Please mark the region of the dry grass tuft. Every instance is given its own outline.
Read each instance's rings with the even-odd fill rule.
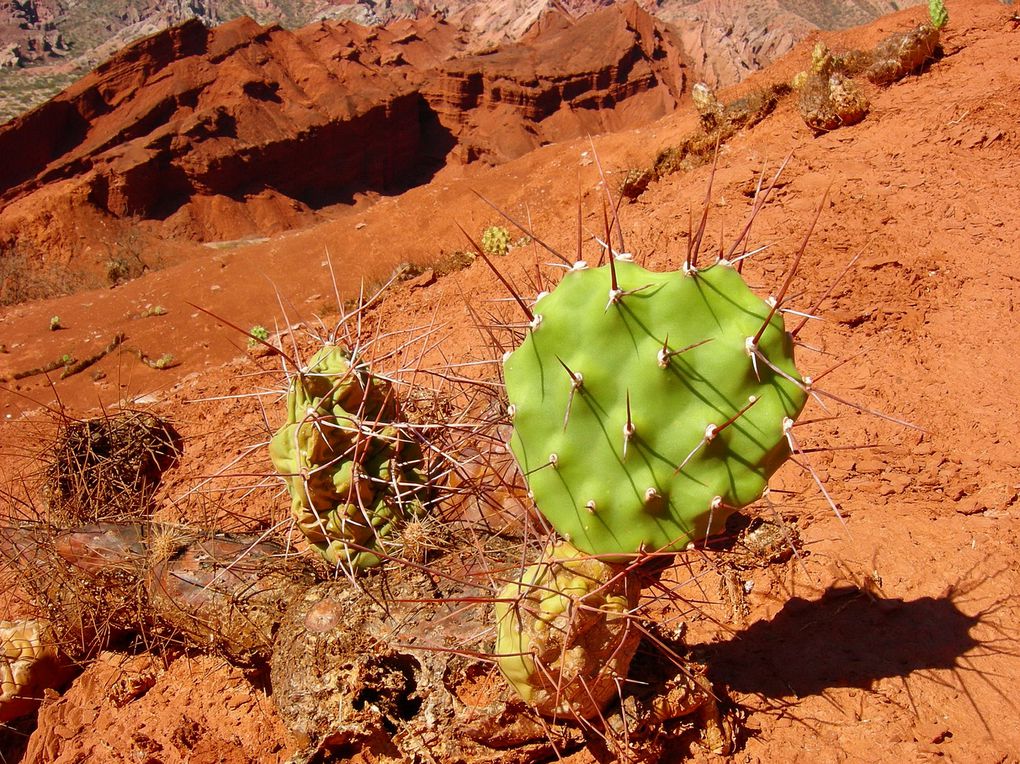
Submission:
[[[174,465],[181,451],[181,437],[170,424],[152,414],[136,411],[127,411],[87,420],[63,419],[48,458],[41,492],[48,509],[47,519],[53,526],[67,527],[105,520],[136,518],[145,512],[165,470]]]

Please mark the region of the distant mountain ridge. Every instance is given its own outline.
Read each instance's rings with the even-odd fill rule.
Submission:
[[[467,50],[476,52],[520,39],[549,9],[558,9],[576,18],[612,4],[612,0],[498,0],[482,3],[471,0],[157,0],[0,0],[0,123],[37,104],[64,85],[114,55],[128,43],[194,18],[211,27],[245,15],[262,24],[277,24],[290,29],[325,19],[352,20],[368,26],[440,13],[450,25],[463,28]],[[861,24],[922,0],[761,0],[754,2],[727,0],[642,0],[641,7],[661,20],[676,25],[685,45],[710,85],[730,85],[780,56],[811,31]]]
[[[59,259],[96,271],[109,259],[106,242],[147,235],[162,241],[219,241],[270,235],[314,222],[333,205],[400,191],[428,180],[441,168],[480,161],[497,165],[552,142],[641,125],[673,112],[690,88],[689,66],[675,31],[631,3],[604,8],[578,19],[554,11],[519,42],[485,54],[469,54],[460,30],[435,15],[368,28],[351,22],[321,21],[292,31],[243,18],[209,29],[194,19],[137,42],[40,107],[0,127],[0,256],[18,252],[36,268]]]

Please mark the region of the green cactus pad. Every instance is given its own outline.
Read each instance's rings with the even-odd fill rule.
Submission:
[[[583,551],[599,555],[624,555],[646,550],[677,550],[719,529],[729,513],[760,498],[772,473],[790,456],[783,421],[797,418],[808,397],[793,360],[793,344],[777,311],[756,344],[768,363],[749,354],[748,344],[769,317],[770,306],[752,293],[735,269],[724,263],[694,272],[654,273],[624,260],[616,262],[619,294],[611,301],[611,268],[576,268],[534,306],[535,321],[522,345],[505,359],[504,374],[514,425],[510,446],[524,472],[537,507],[563,537]],[[707,440],[707,427],[721,428]]]
[[[328,562],[356,568],[367,568],[382,561],[378,553],[400,524],[422,511],[421,497],[425,485],[420,447],[395,422],[400,411],[391,384],[352,366],[346,353],[336,346],[326,346],[313,356],[304,372],[293,377],[287,398],[288,419],[270,441],[270,456],[277,471],[285,478],[292,500],[292,512],[301,531]]]

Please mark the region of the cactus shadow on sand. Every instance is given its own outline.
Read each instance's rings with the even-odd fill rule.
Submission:
[[[709,665],[708,675],[713,685],[738,694],[757,695],[766,706],[783,706],[794,699],[825,694],[832,688],[874,689],[882,679],[900,678],[906,685],[915,680],[956,687],[972,699],[973,708],[982,725],[992,735],[991,721],[975,702],[969,684],[974,681],[986,683],[1012,707],[1008,689],[980,666],[982,660],[1009,650],[1010,638],[1003,614],[1015,605],[1012,597],[996,600],[972,615],[965,612],[970,594],[983,583],[959,582],[940,595],[911,598],[886,597],[856,585],[832,584],[815,598],[793,597],[770,619],[761,619],[724,642],[692,647],[694,652]]]

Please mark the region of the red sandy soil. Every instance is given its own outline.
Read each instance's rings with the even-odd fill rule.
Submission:
[[[686,555],[676,575],[701,574],[689,591],[688,642],[701,648],[717,687],[744,721],[736,762],[922,761],[1001,762],[1020,760],[1016,683],[1020,673],[1016,592],[1020,590],[1020,442],[1012,411],[1020,395],[1020,281],[1017,276],[1020,145],[1020,38],[1010,10],[991,0],[950,3],[951,24],[944,36],[945,57],[925,73],[881,90],[868,87],[872,110],[861,124],[814,138],[788,98],[771,117],[722,146],[712,196],[709,241],[723,228],[729,240],[746,217],[757,173],[795,152],[780,187],[753,227],[752,241],[773,246],[749,260],[744,273],[763,295],[777,289],[826,190],[828,197],[792,288],[798,307],[809,308],[856,253],[862,256],[802,335],[801,365],[817,375],[837,361],[867,350],[820,381],[819,387],[919,427],[915,430],[845,408],[838,419],[798,428],[802,446],[873,446],[811,453],[811,462],[842,511],[840,521],[809,479],[790,464],[778,476],[777,510],[797,523],[805,544],[799,561],[746,574],[746,616],[726,601],[711,553]],[[339,213],[324,222],[256,244],[221,250],[112,289],[7,309],[0,320],[9,353],[0,357],[6,371],[25,368],[72,350],[82,357],[126,326],[129,342],[154,357],[171,352],[182,365],[158,372],[116,353],[97,365],[107,376],[94,382],[87,372],[47,386],[36,378],[1,391],[6,476],[32,469],[24,454],[37,448],[36,435],[55,394],[75,416],[129,398],[172,419],[185,438],[185,456],[167,481],[161,518],[230,525],[283,519],[287,510],[275,487],[249,490],[268,469],[262,401],[270,427],[281,421],[277,396],[284,382],[271,360],[244,356],[244,337],[192,307],[196,304],[246,329],[254,323],[286,325],[336,305],[325,255],[330,255],[341,297],[353,296],[360,281],[377,282],[404,260],[425,263],[464,247],[455,223],[474,233],[498,219],[471,191],[477,188],[512,215],[525,217],[554,248],[573,253],[579,172],[586,231],[602,229],[591,145],[569,140],[539,149],[497,168],[443,171],[430,184]],[[127,701],[110,687],[149,667],[144,656],[115,671],[118,658],[106,656],[42,711],[25,761],[128,761],[144,750],[150,761],[282,761],[294,747],[260,688],[214,658],[178,659],[166,668],[153,663],[152,688]],[[399,283],[372,316],[382,332],[436,326],[448,361],[471,361],[491,356],[464,305],[466,293],[477,307],[505,296],[495,278],[478,262],[453,276]],[[621,213],[629,251],[654,268],[677,268],[683,261],[689,210],[700,210],[709,172],[702,168],[659,180]],[[649,126],[594,138],[599,158],[613,180],[696,128],[695,116],[683,109]],[[864,28],[826,37],[831,46],[867,46],[921,18],[915,8]],[[807,64],[811,40],[738,91],[785,79]],[[499,265],[524,288],[539,250],[522,246]],[[168,309],[165,316],[129,318],[155,303]],[[68,329],[47,331],[54,314]],[[696,750],[698,762],[722,759]]]

